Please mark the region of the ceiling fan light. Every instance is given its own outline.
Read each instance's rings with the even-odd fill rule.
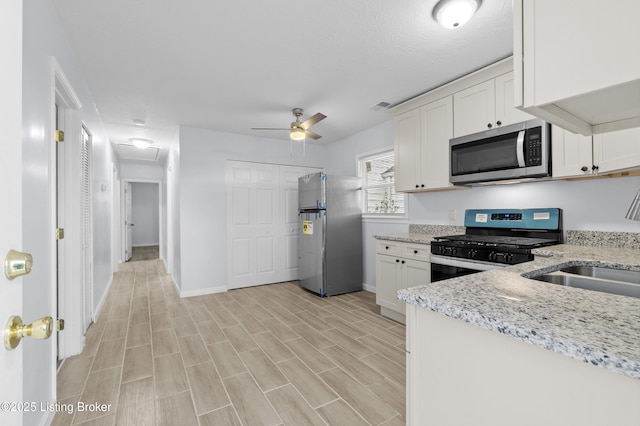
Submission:
[[[440,0],[433,9],[433,17],[444,27],[450,29],[457,28],[465,24],[473,15],[476,11],[479,5],[479,0]]]
[[[140,149],[147,148],[154,142],[148,139],[136,138],[129,138],[130,142],[135,146]]]
[[[290,138],[297,141],[306,139],[305,138],[305,132],[303,129],[299,128],[295,128],[290,130]]]

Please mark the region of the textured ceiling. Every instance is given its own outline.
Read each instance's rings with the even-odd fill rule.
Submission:
[[[112,142],[116,145],[135,137],[153,139],[158,147],[167,146],[180,125],[286,140],[287,132],[252,131],[250,127],[288,127],[293,118],[291,107],[305,108],[304,119],[320,111],[329,117],[312,128],[323,137],[317,143],[331,143],[390,119],[385,110],[375,112],[372,108],[381,101],[396,104],[510,55],[512,51],[512,0],[484,0],[473,19],[463,27],[453,30],[443,29],[432,19],[431,12],[437,0],[239,0],[233,1],[211,0],[52,0]],[[134,127],[133,119],[145,120],[145,128]]]

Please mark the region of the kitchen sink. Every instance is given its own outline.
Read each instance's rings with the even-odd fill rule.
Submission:
[[[592,266],[572,266],[559,270],[570,274],[603,279],[607,280],[620,281],[628,283],[639,284],[640,286],[640,271],[634,271],[602,267]]]
[[[549,283],[619,295],[640,298],[640,271],[630,271],[603,267],[583,266],[572,266],[547,274],[531,277],[532,279]]]

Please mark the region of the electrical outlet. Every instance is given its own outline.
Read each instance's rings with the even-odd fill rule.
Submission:
[[[449,214],[450,221],[451,220],[456,220],[456,210],[454,209],[450,209]]]

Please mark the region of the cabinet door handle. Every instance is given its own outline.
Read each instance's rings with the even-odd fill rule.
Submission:
[[[582,172],[586,172],[588,169],[588,167],[587,166],[583,166],[581,169]]]
[[[405,261],[403,260],[400,262],[403,264],[405,264]]]
[[[419,188],[419,185],[417,184],[414,186],[417,188]]]
[[[388,250],[389,248],[389,246],[385,246],[385,249]]]
[[[418,250],[414,250],[414,254],[418,254]]]
[[[490,123],[488,123],[487,126],[490,130],[492,128],[492,124]]]
[[[396,262],[398,263],[401,261],[398,259],[396,259]]]
[[[497,121],[496,125],[497,123],[497,126],[501,126],[502,124],[502,122],[501,121]]]
[[[420,186],[423,188],[426,186],[423,184]]]
[[[593,170],[595,174],[597,174],[599,169],[599,166],[595,165],[592,166],[592,170]]]

